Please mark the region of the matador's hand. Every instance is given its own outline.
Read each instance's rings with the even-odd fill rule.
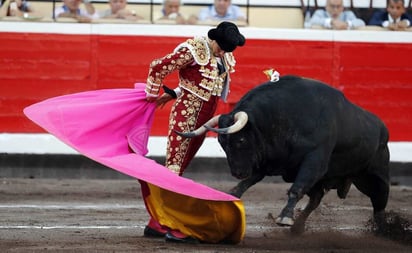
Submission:
[[[146,97],[146,101],[151,102],[156,102],[157,98],[158,97],[154,97],[148,96]]]
[[[173,98],[170,94],[166,93],[163,93],[161,96],[156,99],[156,106],[162,108],[163,108],[166,103],[173,99]]]

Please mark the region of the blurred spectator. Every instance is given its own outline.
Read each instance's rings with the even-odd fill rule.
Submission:
[[[386,10],[379,10],[374,13],[368,24],[369,25],[381,26],[390,30],[394,30],[398,31],[401,30],[405,30],[410,27],[412,21],[412,17],[407,14],[406,11],[404,0],[387,0],[387,6]]]
[[[144,18],[138,15],[137,15],[136,11],[127,9],[127,0],[109,0],[109,4],[110,8],[106,10],[99,12],[98,15],[100,18],[113,19],[124,19],[132,21],[143,19]]]
[[[91,0],[63,0],[63,5],[59,7],[54,10],[54,14],[55,18],[71,18],[75,19],[79,22],[83,23],[87,23],[91,22],[93,18],[98,18],[97,11],[96,13],[95,9],[90,1]],[[83,1],[84,4],[86,9],[82,9],[81,10],[80,5]]]
[[[4,17],[8,15],[9,5],[10,7],[10,1],[12,0],[4,0],[6,1],[2,1],[0,5],[0,17]]]
[[[200,10],[200,12],[197,17],[192,15],[189,19],[189,24],[195,24],[199,21],[203,22],[210,21],[224,21],[222,20],[231,21],[246,21],[246,17],[241,10],[239,6],[235,5],[232,5],[231,0],[214,0],[214,4]]]
[[[314,12],[310,20],[310,25],[313,29],[314,26],[320,26],[324,28],[339,30],[354,29],[365,26],[365,22],[361,19],[356,17],[356,16],[352,11],[348,10],[344,10],[343,0],[327,0],[325,9],[319,9]]]
[[[181,0],[164,0],[163,2],[162,15],[158,20],[171,20],[176,22],[176,24],[186,24],[187,22],[186,18],[180,13]]]
[[[0,9],[0,17],[9,16],[27,17],[29,12],[33,14],[34,10],[30,4],[25,0],[5,0],[4,2],[3,0]]]

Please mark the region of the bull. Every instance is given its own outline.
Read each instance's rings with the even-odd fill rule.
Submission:
[[[389,152],[388,145],[389,133],[384,123],[375,115],[349,101],[342,92],[320,81],[294,76],[284,76],[277,82],[267,82],[252,89],[240,99],[231,112],[215,116],[196,131],[179,134],[189,138],[203,134],[208,130],[218,133],[218,141],[225,152],[232,176],[242,180],[230,190],[231,194],[240,198],[248,188],[260,181],[266,176],[281,176],[285,182],[292,183],[287,193],[288,197],[287,203],[276,220],[277,225],[290,226],[293,233],[302,233],[305,227],[305,223],[311,212],[317,208],[326,192],[335,188],[339,198],[345,198],[352,184],[361,192],[370,198],[373,208],[374,218],[383,217],[389,194]],[[306,195],[310,198],[308,203],[299,215],[295,218],[294,211],[298,201]]]

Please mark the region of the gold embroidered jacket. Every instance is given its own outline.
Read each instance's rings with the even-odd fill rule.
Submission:
[[[177,46],[173,53],[171,53],[162,58],[154,60],[150,65],[146,88],[146,93],[150,96],[157,97],[164,79],[167,75],[176,70],[179,70],[179,87],[188,91],[197,96],[203,100],[208,101],[211,96],[221,96],[225,101],[229,88],[229,83],[230,79],[229,74],[234,72],[234,67],[236,62],[232,53],[225,53],[222,61],[225,71],[219,75],[219,71],[216,58],[213,56],[206,37],[195,37],[184,42]]]

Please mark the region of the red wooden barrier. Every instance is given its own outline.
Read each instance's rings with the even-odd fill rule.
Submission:
[[[293,31],[291,36],[279,37],[273,36],[280,30],[266,29],[262,33],[269,32],[267,38],[252,35],[257,33],[253,28],[243,28],[247,39],[246,46],[236,50],[237,65],[236,72],[232,77],[231,93],[228,104],[221,104],[217,112],[227,112],[246,91],[267,80],[262,70],[274,67],[282,74],[295,74],[322,80],[343,91],[347,97],[357,104],[375,113],[382,118],[390,129],[391,141],[412,141],[412,66],[409,61],[412,54],[412,35],[401,35],[401,40],[388,41],[388,35],[398,36],[398,32],[344,31],[350,39],[337,39],[336,32],[322,31],[328,35],[317,38],[323,32],[315,31],[309,36],[307,31],[301,30],[302,38],[294,38],[297,31]],[[110,35],[106,30],[102,33],[92,31],[85,34],[49,32],[47,28],[39,32],[12,32],[1,27],[5,24],[0,23],[0,132],[17,133],[37,133],[44,132],[22,115],[23,107],[50,97],[87,90],[109,88],[131,88],[134,82],[145,82],[150,62],[155,58],[160,57],[173,50],[176,45],[188,37],[185,33],[177,36],[150,34],[118,34]],[[152,135],[166,135],[166,128],[170,106],[158,111]],[[176,84],[178,75],[172,75],[164,82],[173,88]],[[383,40],[370,41],[363,39],[366,32]],[[169,29],[173,26],[162,27],[152,25],[153,29]],[[138,24],[132,29],[139,29]]]

